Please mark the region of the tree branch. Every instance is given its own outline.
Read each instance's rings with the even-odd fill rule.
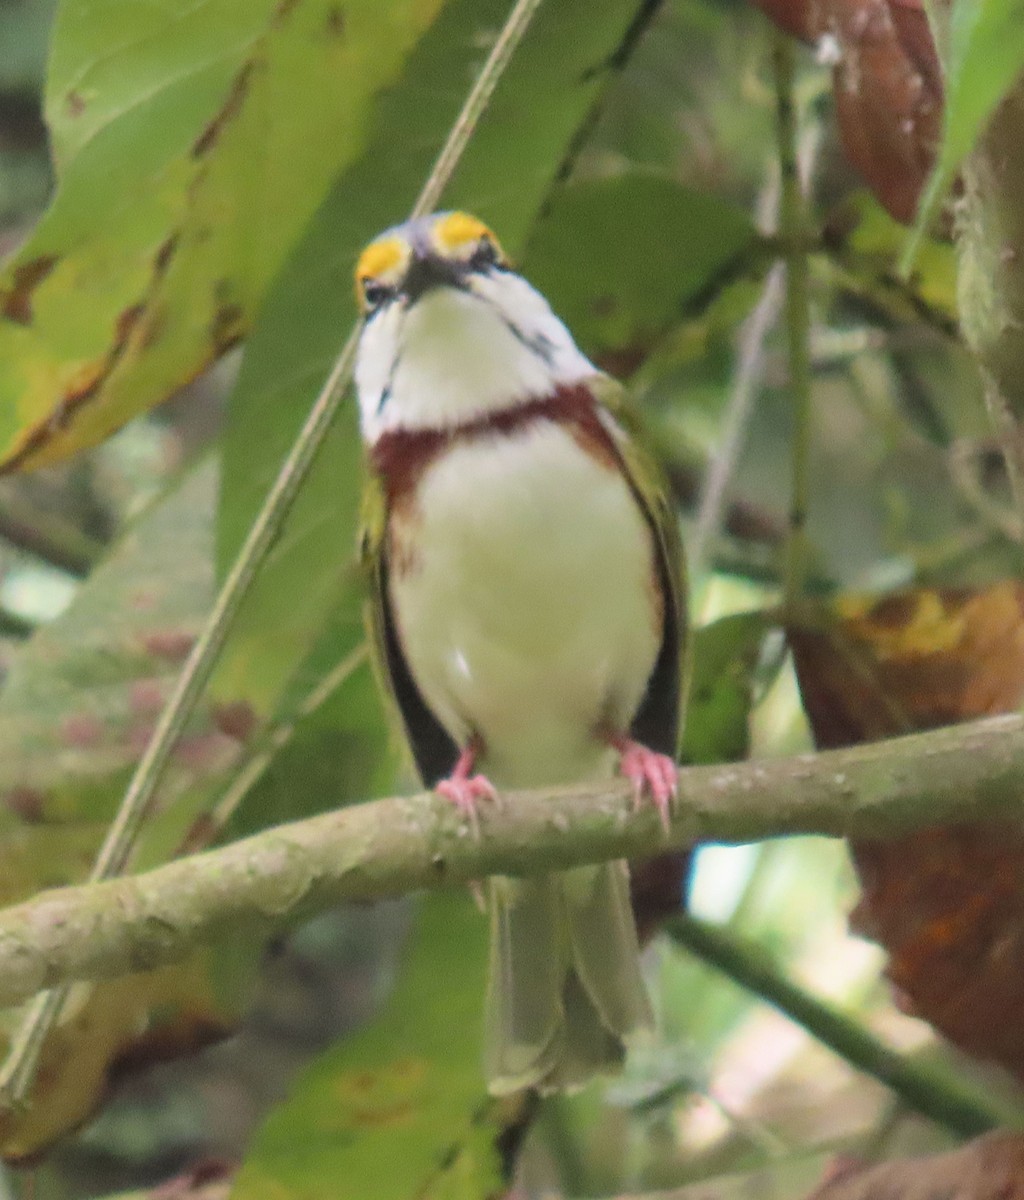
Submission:
[[[447,802],[431,794],[373,801],[279,827],[219,849],[188,857],[136,876],[49,891],[0,913],[0,1005],[16,1004],[42,988],[72,981],[108,977],[173,962],[199,943],[245,928],[275,929],[341,902],[370,900],[414,890],[455,884],[497,873],[524,875],[619,857],[641,857],[702,840],[741,842],[796,833],[880,839],[910,828],[954,822],[1020,818],[1024,813],[1024,720],[1016,714],[844,750],[724,766],[685,768],[670,832],[664,833],[652,806],[635,812],[628,787],[617,780],[544,792],[510,793],[500,807],[488,807],[481,817],[482,836],[477,840]]]

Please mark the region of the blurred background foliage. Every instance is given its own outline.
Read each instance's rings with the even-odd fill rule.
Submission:
[[[354,318],[349,272],[360,245],[407,210],[507,10],[498,0],[138,4],[136,0],[0,0],[0,439],[10,472],[0,478],[0,891],[4,903],[82,876],[213,595]],[[763,14],[740,0],[546,2],[445,196],[486,218],[596,361],[624,379],[672,483],[691,550],[696,651],[685,757],[693,763],[789,753],[1017,707],[1024,685],[1020,589],[1022,542],[975,366],[957,333],[955,256],[942,218],[902,278],[906,173],[868,168],[851,150],[851,101],[829,75],[837,51],[816,28],[817,54],[801,48],[793,94],[809,208],[811,434],[807,608],[779,616],[794,433],[778,260],[775,37]],[[938,954],[946,874],[965,846],[955,830],[946,845],[904,848],[919,927],[892,930],[907,892],[889,893],[872,847],[852,848],[864,882],[857,927],[886,942],[899,1003],[884,978],[885,952],[846,928],[860,889],[846,847],[816,838],[712,848],[637,871],[637,902],[659,1030],[619,1079],[540,1104],[486,1100],[477,1062],[485,928],[468,897],[444,896],[326,914],[287,940],[210,946],[179,967],[77,991],[46,1051],[30,1108],[0,1116],[6,1196],[63,1200],[148,1188],[166,1195],[420,1197],[673,1195],[803,1197],[839,1154],[875,1159],[949,1147],[999,1121],[1021,1122],[1020,1052],[975,1037],[985,1017],[948,1011],[987,947],[1022,926],[1015,882],[995,902],[992,879],[1017,877],[1017,848],[977,853],[955,901],[986,912]],[[413,786],[382,720],[363,649],[354,543],[360,456],[350,404],[329,437],[230,638],[207,693],[178,748],[133,862],[136,867],[330,807]],[[996,1011],[1016,1000],[1014,979],[987,982]],[[938,1000],[920,985],[945,971],[950,983]]]

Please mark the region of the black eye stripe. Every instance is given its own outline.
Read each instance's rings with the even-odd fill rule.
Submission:
[[[502,266],[499,248],[491,237],[484,235],[479,241],[468,261],[470,268],[474,270],[482,270]]]
[[[368,277],[362,281],[362,291],[364,300],[370,312],[374,311],[397,294],[395,288]]]

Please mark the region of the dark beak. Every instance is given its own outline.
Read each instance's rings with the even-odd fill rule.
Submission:
[[[416,257],[407,271],[402,288],[407,304],[411,305],[433,288],[445,286],[462,288],[462,280],[458,265],[429,253]]]

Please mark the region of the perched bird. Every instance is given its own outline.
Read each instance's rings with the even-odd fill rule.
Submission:
[[[354,374],[371,477],[362,548],[372,583],[370,622],[380,673],[398,711],[422,780],[455,803],[475,824],[478,804],[496,799],[497,789],[539,787],[609,777],[617,767],[666,817],[675,786],[686,612],[677,521],[656,478],[613,412],[620,388],[584,356],[544,298],[509,265],[493,232],[469,214],[454,212],[423,217],[385,232],[364,249],[356,268],[357,293],[364,317]],[[492,1092],[566,1089],[622,1062],[625,1040],[651,1020],[630,905],[626,864],[618,862],[529,879],[493,878],[487,891],[492,933],[484,1066]]]

